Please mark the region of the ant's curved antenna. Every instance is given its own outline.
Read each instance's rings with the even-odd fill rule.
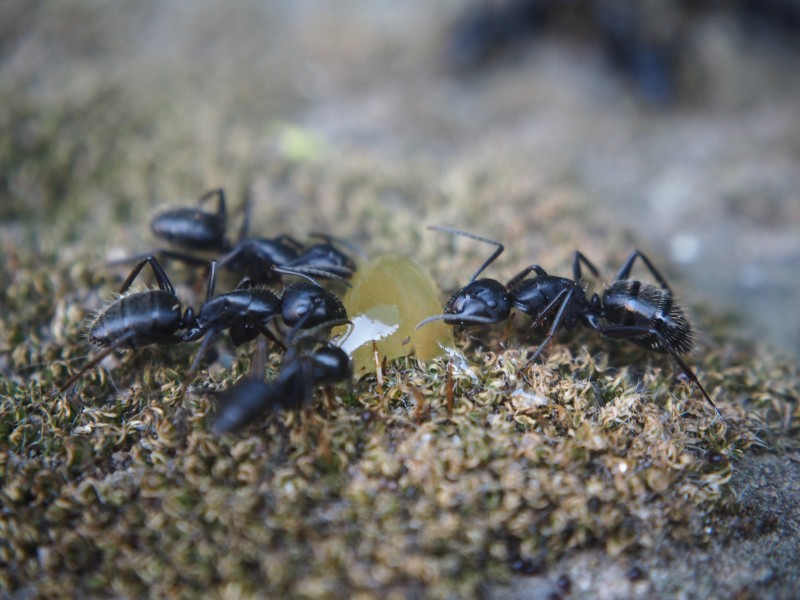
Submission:
[[[428,229],[458,235],[496,246],[496,250],[479,268],[472,276],[468,283],[472,283],[484,270],[500,256],[504,250],[504,244],[472,233],[444,226],[432,225],[426,228]]]

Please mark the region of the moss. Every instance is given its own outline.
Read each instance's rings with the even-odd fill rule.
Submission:
[[[487,581],[504,580],[517,560],[553,562],[573,549],[599,545],[614,555],[650,546],[665,536],[686,539],[692,522],[727,512],[734,503],[727,483],[739,457],[757,447],[796,448],[798,411],[795,367],[723,347],[709,350],[696,365],[706,386],[714,391],[725,420],[718,419],[691,386],[674,383],[671,366],[657,356],[578,335],[555,346],[546,364],[531,368],[525,380],[516,374],[527,357],[518,333],[486,332],[480,341],[459,337],[471,365],[452,364],[447,356],[425,363],[407,358],[388,363],[380,385],[370,376],[327,401],[321,396],[301,413],[267,418],[237,436],[211,437],[213,401],[204,395],[177,400],[179,385],[191,352],[175,349],[122,356],[109,371],[97,369],[82,378],[77,403],[51,391],[84,359],[75,301],[95,279],[73,278],[77,266],[53,262],[44,281],[35,256],[18,247],[16,270],[2,275],[12,281],[1,325],[5,377],[0,417],[4,432],[0,449],[2,477],[4,586],[8,592],[33,584],[40,593],[77,594],[103,590],[122,595],[199,595],[206,592],[322,596],[341,591],[439,596],[476,594]],[[217,369],[212,387],[224,387],[247,370],[247,347],[231,372]],[[11,343],[22,329],[33,333],[21,347]],[[49,334],[56,321],[61,329],[57,340]],[[278,368],[279,355],[271,355],[271,368]]]
[[[153,115],[129,117],[125,94],[97,92],[97,97],[53,108],[16,95],[1,126],[15,133],[0,150],[4,203],[1,228],[0,307],[0,584],[6,594],[76,597],[92,594],[137,597],[231,595],[322,597],[349,593],[393,597],[469,597],[483,590],[484,584],[509,578],[515,565],[544,568],[578,548],[599,547],[616,556],[655,546],[664,539],[702,544],[704,521],[723,532],[737,501],[728,482],[741,456],[766,448],[790,452],[798,448],[798,369],[760,350],[731,342],[731,324],[701,312],[694,324],[706,325],[708,341],[690,362],[725,416],[720,421],[690,384],[677,381],[670,361],[629,345],[603,341],[586,332],[559,336],[546,362],[518,376],[530,343],[512,326],[458,333],[455,344],[465,353],[423,363],[410,356],[391,361],[381,373],[317,398],[300,413],[267,417],[236,436],[212,437],[213,398],[204,391],[228,387],[248,369],[251,347],[238,349],[232,369],[213,366],[184,400],[178,397],[194,348],[151,349],[111,357],[81,378],[75,398],[53,393],[87,358],[82,325],[122,276],[98,260],[115,245],[131,253],[148,248],[147,219],[152,204],[192,197],[212,184],[252,192],[256,206],[252,231],[265,235],[323,230],[360,243],[371,253],[402,252],[423,261],[444,289],[457,289],[485,258],[485,248],[424,232],[424,225],[438,223],[475,230],[508,242],[508,251],[490,268],[501,280],[534,259],[556,273],[568,273],[571,250],[579,246],[600,265],[617,264],[629,249],[630,237],[565,180],[539,172],[524,155],[432,166],[421,161],[384,161],[332,147],[325,161],[311,161],[305,138],[299,157],[261,156],[236,122],[197,126],[152,103]],[[169,264],[184,303],[198,306],[192,270]],[[38,214],[59,215],[54,226],[37,221]],[[270,355],[270,373],[278,370],[281,356]],[[118,118],[125,127],[106,127]]]

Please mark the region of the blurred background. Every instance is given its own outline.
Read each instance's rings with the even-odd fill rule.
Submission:
[[[449,245],[423,227],[435,223],[468,229],[504,241],[509,248],[493,274],[502,280],[533,261],[567,276],[571,251],[580,247],[610,274],[634,245],[646,251],[668,275],[684,304],[718,314],[737,313],[730,332],[798,356],[800,349],[800,2],[791,0],[679,2],[494,0],[490,2],[268,2],[252,0],[152,0],[110,4],[95,0],[5,1],[0,5],[0,226],[5,255],[24,247],[60,265],[140,251],[154,244],[147,225],[157,206],[187,204],[206,189],[222,185],[229,191],[233,223],[247,193],[256,201],[253,232],[265,236],[323,230],[351,239],[372,253],[394,249],[436,258],[433,271],[446,289],[467,279],[486,252],[463,241]]]

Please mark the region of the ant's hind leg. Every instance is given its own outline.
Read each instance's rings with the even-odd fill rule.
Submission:
[[[719,416],[719,411],[710,396],[702,385],[694,372],[682,358],[669,342],[660,332],[650,327],[634,326],[605,327],[593,325],[589,325],[603,336],[613,339],[632,340],[630,339],[645,336],[652,336],[657,340],[661,348],[670,355],[681,370],[697,387]]]
[[[63,393],[88,371],[95,367],[101,362],[110,354],[128,342],[135,335],[132,332],[122,336],[113,343],[105,348],[101,351],[87,363],[85,364],[83,368],[58,389],[58,393]]]
[[[665,279],[649,260],[646,255],[641,252],[637,249],[635,249],[628,258],[618,272],[614,281],[619,281],[628,279],[636,258],[640,258],[645,264],[647,268],[663,290],[673,293],[670,288]]]
[[[134,263],[134,262],[144,260],[148,257],[160,258],[162,261],[167,260],[174,260],[192,266],[206,266],[209,260],[200,258],[184,253],[172,250],[161,248],[157,248],[146,252],[118,259],[109,260],[105,263],[110,267],[114,267],[122,265]]]
[[[175,291],[166,273],[153,255],[149,255],[138,263],[131,272],[124,282],[120,290],[121,295],[129,289],[133,282],[140,273],[145,265],[149,263],[155,276],[159,289],[174,295]]]
[[[181,388],[179,397],[183,397],[186,391],[198,372],[201,362],[205,356],[207,350],[213,340],[217,337],[217,332],[211,331],[206,333],[197,351],[189,370],[185,376],[185,380]]]
[[[206,192],[199,197],[197,202],[201,205],[206,201],[214,197],[218,198],[217,216],[223,223],[226,218],[226,202],[224,190],[223,188],[216,188]]]

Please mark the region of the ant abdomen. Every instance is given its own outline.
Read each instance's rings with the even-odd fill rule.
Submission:
[[[670,292],[661,287],[634,280],[624,280],[611,283],[603,294],[603,316],[610,325],[628,327],[653,327],[668,343],[669,347],[679,354],[686,354],[692,349],[694,338],[690,323],[681,307],[675,303]],[[644,334],[627,339],[632,343],[660,353],[669,353],[670,349],[664,346],[656,336]]]

